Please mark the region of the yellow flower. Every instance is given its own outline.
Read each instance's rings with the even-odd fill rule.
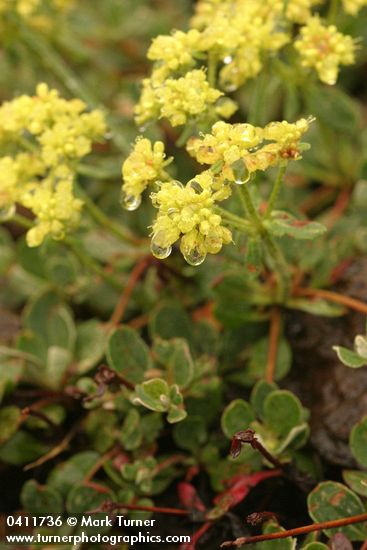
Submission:
[[[73,180],[78,161],[91,151],[93,141],[102,138],[106,130],[103,114],[98,110],[87,112],[85,103],[77,99],[69,100],[62,99],[56,90],[50,90],[46,84],[39,84],[33,97],[23,95],[0,106],[0,143],[14,151],[14,156],[8,155],[0,159],[0,209],[3,218],[14,214],[16,202],[31,210],[36,218],[36,225],[27,233],[27,240],[30,246],[38,246],[48,233],[54,238],[62,238],[68,229],[73,229],[77,224],[82,202],[73,195]]]
[[[263,170],[287,160],[296,160],[301,158],[301,151],[300,138],[308,129],[312,118],[300,120],[293,124],[286,122],[273,122],[262,128],[247,124],[229,124],[222,121],[216,123],[212,128],[212,133],[199,138],[192,138],[187,145],[187,150],[199,163],[212,165],[221,164],[220,174],[223,179],[243,183],[247,180],[252,172]]]
[[[170,178],[164,169],[171,161],[171,159],[166,159],[164,148],[164,144],[160,141],[155,142],[153,146],[149,139],[143,138],[138,138],[134,146],[133,150],[123,164],[122,169],[123,184],[122,189],[122,205],[128,210],[135,210],[141,204],[141,196],[148,185],[159,180],[164,180]]]
[[[365,6],[367,6],[367,0],[343,0],[342,2],[345,12],[352,15],[357,15],[358,12]]]
[[[180,182],[172,181],[161,184],[160,190],[152,195],[153,204],[159,211],[152,228],[152,243],[151,247],[153,255],[161,259],[166,258],[171,252],[173,244],[180,239],[180,249],[186,261],[192,265],[199,265],[204,261],[207,254],[215,254],[219,252],[223,245],[231,242],[231,231],[222,225],[222,217],[215,212],[214,207],[216,201],[223,200],[223,193],[214,190],[215,184],[214,176],[209,170],[190,180],[185,187]]]
[[[177,79],[171,78],[166,79],[162,84],[153,84],[153,80],[146,79],[143,83],[143,91],[140,102],[135,109],[136,118],[137,124],[143,124],[149,120],[156,118],[166,118],[171,122],[172,126],[184,125],[188,119],[200,116],[207,112],[208,108],[216,102],[219,97],[223,95],[220,91],[209,86],[204,70],[194,70],[187,73],[184,76]]]
[[[327,84],[331,85],[335,84],[337,79],[340,65],[349,65],[355,63],[355,44],[352,37],[340,33],[334,25],[326,26],[320,21],[319,17],[316,16],[309,19],[306,25],[301,28],[300,33],[300,38],[295,41],[295,48],[300,54],[302,66],[307,67],[314,68],[317,72],[321,81]]]
[[[55,239],[59,240],[64,238],[67,231],[78,225],[82,201],[74,197],[73,190],[72,174],[69,177],[58,182],[56,188],[53,179],[45,179],[42,186],[36,185],[30,191],[23,194],[22,201],[23,205],[28,208],[33,212],[37,219],[36,225],[28,231],[26,236],[27,242],[30,247],[34,247],[39,246],[48,235]]]
[[[222,2],[206,1],[197,3],[197,15],[193,20],[192,24],[202,31],[198,49],[204,52],[213,53],[223,65],[219,73],[220,85],[227,91],[234,91],[247,80],[256,76],[262,70],[264,53],[277,50],[289,41],[289,36],[283,32],[279,32],[279,15],[282,11],[283,1],[277,0],[271,2],[256,0],[236,0]]]
[[[164,69],[161,73],[162,80],[172,72],[177,71],[179,68],[192,65],[194,62],[193,56],[198,47],[198,42],[201,35],[197,30],[193,29],[185,33],[181,31],[176,31],[170,36],[161,35],[154,39],[147,55],[148,59],[159,62],[160,67]]]

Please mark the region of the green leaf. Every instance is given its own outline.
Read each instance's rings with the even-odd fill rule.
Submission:
[[[185,409],[183,407],[179,407],[175,405],[170,405],[168,412],[167,419],[168,423],[172,424],[180,422],[183,420],[187,417],[187,413]]]
[[[15,387],[21,376],[23,369],[23,365],[21,360],[17,358],[4,358],[0,356],[0,404],[5,394],[6,396],[7,392],[10,392]],[[1,350],[0,353],[1,356]]]
[[[51,346],[48,350],[47,358],[46,371],[44,374],[43,385],[56,390],[59,389],[62,384],[64,376],[66,372],[72,361],[72,357],[71,353],[67,350],[63,348],[55,346]],[[40,373],[41,378],[43,373]]]
[[[343,479],[352,490],[362,496],[367,497],[367,473],[357,470],[343,470]]]
[[[367,337],[362,335],[358,335],[355,337],[354,344],[355,350],[357,354],[365,359],[367,364]]]
[[[328,550],[329,548],[328,546],[322,543],[318,542],[312,542],[304,546],[302,546],[301,550]]]
[[[41,442],[25,431],[20,430],[15,433],[13,437],[6,442],[0,449],[0,460],[10,464],[18,465],[27,464],[28,462],[32,462],[44,454],[49,451],[50,447],[47,445]]]
[[[188,315],[179,305],[168,304],[166,305],[162,305],[151,317],[149,328],[152,339],[157,336],[165,340],[169,340],[173,338],[182,338],[191,344],[193,340],[192,323]]]
[[[303,420],[303,408],[301,403],[297,397],[291,392],[287,390],[276,390],[269,394],[264,401],[264,421],[269,428],[276,434],[281,437],[286,437],[295,426],[302,424]]]
[[[152,366],[149,353],[149,349],[136,330],[129,327],[119,327],[111,334],[107,346],[107,359],[109,366],[123,376],[129,381],[135,384],[142,381],[145,373]]]
[[[116,415],[109,411],[102,409],[97,409],[90,412],[86,418],[85,427],[85,432],[92,442],[93,448],[100,453],[104,453],[110,449],[114,443],[117,435],[117,431],[116,427],[117,421]]]
[[[22,419],[22,415],[21,411],[18,407],[14,406],[8,406],[0,409],[0,446],[2,445],[14,435],[20,425]]]
[[[345,133],[349,135],[354,133],[359,125],[360,115],[358,104],[340,88],[329,86],[316,85],[308,87],[305,96],[308,113],[312,113],[317,119],[328,128],[341,133],[345,135]]]
[[[170,403],[169,391],[169,387],[166,381],[159,378],[154,378],[136,386],[135,390],[135,394],[132,398],[132,402],[143,406],[151,410],[158,412],[164,412],[168,411]]]
[[[350,434],[350,441],[349,441],[352,454],[356,459],[362,466],[367,467],[367,415],[363,419],[354,426]]]
[[[88,472],[93,468],[100,457],[100,454],[94,451],[84,451],[74,455],[68,460],[58,465],[52,470],[47,479],[48,486],[53,488],[66,497],[70,491],[76,484],[80,483]]]
[[[264,411],[264,402],[267,396],[274,391],[278,389],[277,385],[274,383],[270,383],[263,380],[259,380],[255,385],[251,392],[250,401],[254,411],[257,418],[263,419]]]
[[[78,363],[77,371],[79,374],[83,374],[87,372],[99,362],[103,356],[106,343],[106,332],[104,329],[102,324],[96,319],[92,319],[81,324],[77,328],[76,336],[75,353],[76,359]]]
[[[296,543],[296,539],[290,538],[280,539],[271,541],[266,541],[247,545],[248,550],[295,550]],[[270,534],[284,531],[286,530],[273,521],[269,521],[271,522],[266,523],[263,529],[263,534]]]
[[[73,257],[69,256],[59,257],[61,256],[52,256],[46,260],[45,267],[49,278],[60,287],[64,287],[72,284],[76,280],[77,274],[77,265],[75,262]]]
[[[31,479],[26,482],[23,487],[20,496],[21,502],[26,511],[34,516],[48,514],[61,514],[63,511],[63,499],[60,493],[56,489],[46,485],[39,485],[35,480]]]
[[[341,483],[331,481],[327,481],[319,484],[308,496],[308,510],[311,517],[315,522],[331,521],[356,515],[363,514],[365,509],[359,497],[353,492]],[[356,524],[340,528],[325,530],[326,536],[331,536],[338,532],[342,532],[346,536],[353,541],[364,541],[367,536],[367,529],[365,524]]]
[[[227,406],[224,411],[221,418],[221,426],[224,433],[230,440],[235,433],[242,430],[246,430],[254,419],[254,413],[250,404],[242,399],[236,399]]]
[[[68,495],[66,503],[66,509],[69,514],[82,514],[86,512],[91,511],[99,507],[105,500],[112,500],[112,493],[105,485],[104,487],[105,491],[98,491],[94,488],[83,484],[78,484],[72,489]],[[100,516],[96,515],[97,519]]]
[[[268,355],[269,339],[268,337],[264,337],[256,342],[252,348],[251,356],[245,370],[245,380],[248,385],[252,385],[257,381],[264,378]],[[292,355],[291,349],[288,343],[284,338],[280,338],[278,346],[274,378],[276,380],[280,380],[287,374],[291,367]]]
[[[182,388],[187,387],[193,378],[194,370],[194,366],[189,347],[185,340],[176,338],[169,341],[165,341],[160,339],[156,339],[154,345],[154,351],[159,362],[166,367],[168,371],[167,376],[169,381],[176,384]]]
[[[75,342],[76,332],[74,322],[70,311],[65,305],[60,304],[58,296],[51,292],[47,292],[38,297],[31,302],[27,308],[24,322],[26,327],[39,337],[43,339],[48,346],[53,345],[70,350],[72,350]]]
[[[208,436],[205,423],[201,417],[190,415],[189,417],[175,426],[173,432],[173,438],[178,447],[195,453],[207,440]]]
[[[321,235],[326,232],[326,227],[319,223],[306,220],[299,220],[292,216],[286,212],[274,211],[270,220],[264,222],[265,225],[272,234],[278,237],[287,236],[297,239],[313,239]]]
[[[326,301],[328,300],[321,299],[311,300],[307,298],[292,298],[287,300],[286,304],[288,308],[297,310],[304,311],[313,315],[331,317],[339,317],[345,313],[345,309],[343,306]]]
[[[333,350],[336,352],[340,361],[347,366],[353,368],[359,368],[367,364],[367,360],[359,355],[355,352],[344,347],[340,346],[333,346]]]
[[[139,412],[134,408],[129,410],[127,415],[123,423],[121,430],[120,440],[122,444],[124,449],[128,450],[132,450],[136,449],[141,445],[143,437],[142,431],[140,425],[141,418]]]

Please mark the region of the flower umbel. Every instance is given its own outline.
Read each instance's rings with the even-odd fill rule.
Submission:
[[[124,208],[128,210],[135,210],[141,204],[141,195],[148,186],[158,180],[165,180],[170,178],[164,169],[173,159],[165,159],[164,145],[162,141],[158,141],[153,144],[146,138],[138,138],[134,146],[133,150],[123,164],[122,169],[123,180],[121,202]]]
[[[300,143],[300,139],[307,130],[312,119],[300,119],[294,124],[286,122],[273,122],[262,128],[247,124],[230,124],[220,121],[213,126],[211,134],[207,134],[200,138],[192,138],[187,145],[188,152],[201,164],[215,165],[221,163],[221,175],[223,179],[240,183],[244,183],[252,173],[258,170],[263,171],[284,161],[300,159],[302,150],[304,146]],[[240,161],[247,175],[239,179],[236,170]]]
[[[152,195],[153,204],[159,210],[152,228],[152,243],[151,247],[153,255],[162,259],[167,257],[171,252],[173,244],[180,239],[180,249],[186,261],[192,265],[199,265],[204,261],[207,254],[215,254],[219,252],[224,244],[231,242],[231,231],[222,225],[222,217],[215,212],[215,202],[229,196],[230,191],[223,195],[223,192],[215,190],[215,180],[211,171],[206,171],[190,180],[185,187],[180,182],[172,181],[161,184],[160,190]]]
[[[16,202],[31,210],[36,218],[36,226],[27,233],[27,241],[30,246],[39,246],[48,234],[55,238],[62,238],[68,229],[74,228],[77,224],[82,202],[73,196],[73,179],[79,160],[90,152],[94,141],[102,138],[106,129],[103,114],[97,110],[87,113],[85,104],[77,99],[67,101],[59,96],[57,90],[50,90],[46,84],[38,84],[35,97],[23,95],[9,102],[5,102],[0,108],[0,145],[8,154],[0,159],[1,174],[0,179],[0,208],[4,216],[11,216],[15,211]]]
[[[316,69],[321,81],[327,84],[332,85],[336,83],[340,65],[352,65],[355,61],[355,43],[352,37],[340,33],[334,25],[327,26],[322,23],[318,16],[309,19],[306,25],[301,28],[300,33],[300,38],[295,41],[295,48],[300,54],[302,66]]]
[[[151,79],[144,80],[143,85],[143,92],[139,103],[135,109],[136,120],[138,124],[142,124],[154,118],[167,118],[173,126],[183,125],[191,118],[203,116],[223,93],[211,87],[208,82],[204,70],[194,70],[187,73],[184,76],[177,79],[173,78],[167,78],[163,83],[155,81],[154,72]]]

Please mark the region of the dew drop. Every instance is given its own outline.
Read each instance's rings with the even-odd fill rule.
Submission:
[[[232,57],[228,55],[229,56],[227,56],[223,59],[223,63],[227,65],[231,63],[233,60],[233,58]]]
[[[165,259],[170,255],[172,251],[172,247],[171,246],[165,247],[161,246],[157,241],[159,241],[159,233],[153,237],[151,243],[151,249],[152,255],[158,259],[162,259],[161,260]]]
[[[201,248],[194,248],[188,252],[183,254],[185,259],[188,264],[193,266],[197,266],[201,265],[204,261],[206,257],[206,253],[204,253],[199,249]]]
[[[5,205],[0,207],[0,221],[5,221],[10,219],[15,213],[15,205],[13,204],[9,204],[11,205]]]
[[[140,206],[141,202],[141,196],[136,196],[127,194],[124,190],[121,193],[121,198],[120,202],[123,208],[129,211],[133,211],[135,210]]]
[[[167,215],[171,218],[173,218],[175,214],[176,214],[180,211],[176,208],[169,208],[167,211]]]
[[[238,86],[235,83],[228,81],[227,82],[223,82],[223,87],[224,91],[228,92],[228,93],[236,91]]]
[[[189,183],[189,187],[193,189],[196,193],[201,194],[203,191],[203,189],[201,185],[195,180],[194,180]]]
[[[235,179],[235,183],[238,185],[243,185],[247,183],[250,179],[250,173],[249,173],[243,178],[237,178]]]

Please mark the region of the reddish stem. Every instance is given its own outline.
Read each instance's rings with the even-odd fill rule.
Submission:
[[[334,205],[329,212],[326,223],[326,225],[329,229],[334,226],[334,225],[340,218],[348,207],[351,192],[350,188],[343,188],[340,192],[336,200]]]
[[[47,415],[42,412],[37,410],[33,410],[32,407],[26,407],[22,409],[23,422],[24,421],[30,416],[36,417],[37,418],[45,422],[48,426],[54,430],[60,430],[60,426],[59,426],[52,421]]]
[[[136,264],[131,273],[128,281],[117,304],[110,320],[110,324],[113,326],[117,326],[123,318],[129,301],[133,291],[139,279],[153,259],[149,256],[143,258]]]
[[[281,313],[279,307],[274,307],[271,312],[270,323],[269,348],[266,369],[266,373],[265,378],[267,382],[272,383],[274,378],[279,341],[281,326]]]
[[[328,529],[337,528],[353,524],[365,522],[367,521],[367,513],[336,520],[322,522],[309,525],[289,530],[276,533],[272,533],[250,537],[241,537],[233,541],[227,541],[221,544],[221,548],[224,548],[234,546],[238,547],[249,544],[266,541],[281,539],[306,534],[317,531]]]
[[[302,296],[318,298],[324,298],[329,301],[343,305],[347,307],[363,314],[367,315],[367,304],[353,298],[334,292],[326,290],[321,289],[305,288],[298,288],[293,292],[297,296]]]
[[[186,516],[190,515],[191,512],[187,510],[175,508],[148,506],[120,503],[116,503],[109,501],[105,501],[96,509],[87,513],[113,512],[113,511],[121,509],[140,511],[145,511],[155,513],[169,514],[172,515]]]
[[[313,192],[309,197],[302,202],[300,206],[300,210],[304,213],[308,212],[316,207],[318,207],[325,202],[334,195],[335,191],[334,189],[327,187],[322,187]]]

